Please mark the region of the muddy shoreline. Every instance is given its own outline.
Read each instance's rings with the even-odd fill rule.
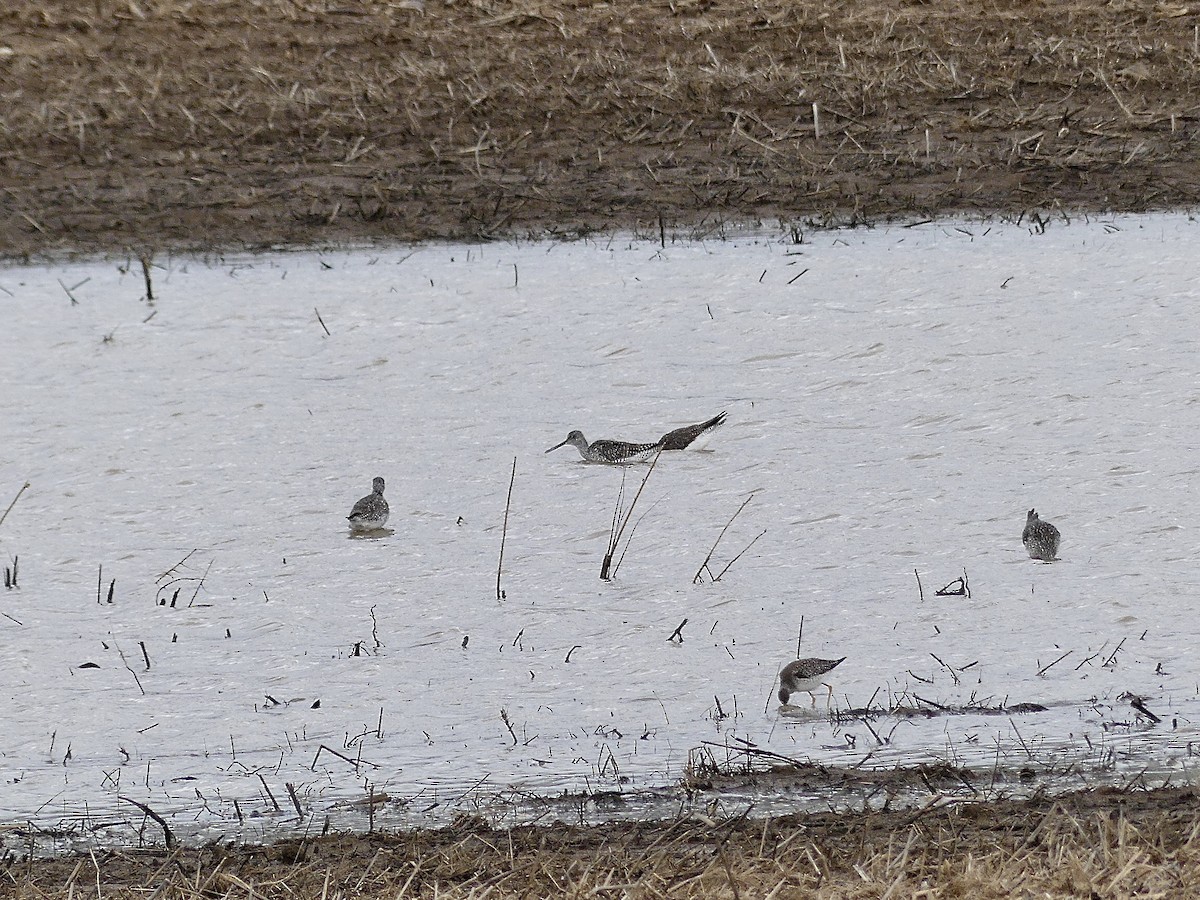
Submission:
[[[1052,798],[957,805],[941,804],[936,796],[919,809],[778,816],[767,820],[694,816],[667,822],[616,823],[597,826],[521,826],[499,831],[469,816],[441,830],[333,836],[279,842],[263,848],[214,844],[199,848],[123,850],[32,861],[10,855],[4,860],[2,897],[139,896],[377,897],[556,896],[710,897],[717,896],[832,897],[1197,896],[1200,891],[1200,806],[1192,789],[1133,790],[1101,789]]]
[[[954,214],[1018,216],[1033,223],[1081,214],[1191,207],[1200,195],[1200,7],[1164,3],[846,2],[819,4],[701,0],[598,4],[428,0],[141,2],[99,0],[86,4],[13,0],[0,13],[0,86],[6,107],[0,141],[0,258],[86,253],[136,254],[403,241],[570,237],[627,229],[666,239],[720,237],[731,224],[806,228]]]

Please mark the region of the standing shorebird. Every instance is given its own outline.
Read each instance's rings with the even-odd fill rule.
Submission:
[[[577,449],[584,460],[590,462],[621,464],[643,462],[651,458],[661,449],[660,442],[639,444],[603,439],[589,443],[580,430],[572,430],[566,439],[544,452],[548,453],[569,444]]]
[[[812,658],[798,659],[786,665],[780,673],[779,678],[780,687],[778,695],[782,704],[787,705],[791,695],[802,691],[809,693],[812,700],[812,706],[815,707],[815,688],[824,685],[828,690],[827,707],[832,701],[832,686],[822,680],[824,676],[843,662],[846,657],[835,660]]]
[[[1060,542],[1060,531],[1051,523],[1040,519],[1035,509],[1030,509],[1027,514],[1027,520],[1022,536],[1022,541],[1031,558],[1049,562],[1056,558]]]
[[[382,529],[388,520],[389,514],[389,506],[384,497],[385,482],[383,477],[374,477],[372,493],[362,498],[355,503],[350,514],[347,518],[352,532],[364,532]]]
[[[711,431],[723,424],[727,415],[723,410],[720,414],[702,423],[678,428],[667,433],[660,439],[659,444],[663,450],[684,450],[700,437],[708,435]]]

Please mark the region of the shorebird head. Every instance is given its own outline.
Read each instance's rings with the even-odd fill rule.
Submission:
[[[577,430],[572,430],[568,435],[566,439],[545,451],[547,454],[568,444],[584,452],[589,446],[587,441],[581,431]]]
[[[778,692],[778,696],[781,703],[785,705],[788,704],[791,693],[785,686],[781,686]]]
[[[385,485],[385,481],[383,477],[375,477],[372,484],[374,493],[382,495],[384,493]]]

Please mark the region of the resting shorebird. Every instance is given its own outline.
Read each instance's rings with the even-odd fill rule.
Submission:
[[[355,503],[348,518],[351,531],[360,532],[382,529],[388,520],[389,514],[388,504],[383,495],[386,481],[381,477],[374,477],[373,482],[373,489],[371,494],[362,498]]]
[[[724,423],[726,416],[724,411],[707,421],[699,424],[682,427],[668,432],[660,439],[659,444],[663,450],[681,450],[685,449],[700,437],[706,435]]]
[[[812,658],[798,659],[786,665],[780,673],[779,678],[780,687],[778,695],[782,704],[788,704],[791,695],[801,691],[809,693],[812,700],[812,706],[815,707],[815,696],[814,689],[822,685],[828,689],[829,695],[827,706],[832,697],[832,687],[821,678],[838,666],[846,657],[835,660]]]
[[[1034,509],[1029,509],[1027,516],[1027,522],[1023,531],[1022,541],[1031,558],[1049,562],[1056,558],[1060,542],[1060,533],[1054,525],[1046,521],[1041,520]]]

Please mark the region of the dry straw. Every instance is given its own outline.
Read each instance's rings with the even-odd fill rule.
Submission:
[[[473,818],[443,831],[312,839],[259,848],[210,847],[131,853],[97,853],[81,857],[5,863],[3,895],[16,898],[153,897],[163,900],[210,898],[472,898],[545,897],[580,898],[846,898],[1189,897],[1200,896],[1200,819],[1194,794],[1186,789],[1143,792],[1093,791],[1056,799],[947,807],[935,800],[916,810],[716,820],[705,817],[661,823],[630,823],[584,827],[562,825],[494,831]]]
[[[10,216],[0,217],[0,246],[6,254],[62,248],[202,248],[335,239],[485,237],[528,233],[570,235],[617,227],[639,229],[650,239],[721,235],[731,220],[846,222],[974,210],[1142,209],[1196,203],[1200,161],[1193,149],[1200,120],[1197,10],[1185,4],[950,2],[667,0],[584,3],[573,0],[357,0],[353,4],[308,0],[102,0],[72,4],[11,0],[4,5],[0,87],[5,109],[0,184]]]

